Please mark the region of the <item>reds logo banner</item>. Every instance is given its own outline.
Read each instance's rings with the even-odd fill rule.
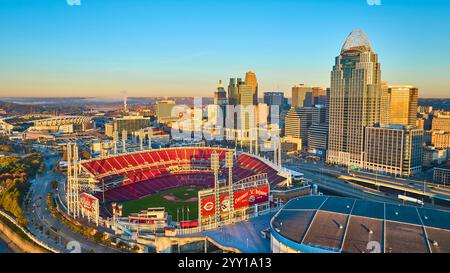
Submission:
[[[269,201],[269,185],[265,185],[251,189],[242,190],[234,193],[234,208],[237,209],[243,208]],[[201,216],[204,217],[210,216],[215,214],[215,200],[214,196],[210,196],[201,199]],[[222,194],[220,197],[220,206],[219,208],[221,212],[225,212],[229,211],[230,207],[230,202],[228,194]]]
[[[203,198],[201,201],[201,215],[203,216],[207,216],[214,215],[215,213],[215,198],[213,197],[206,197],[208,198]]]
[[[96,208],[98,203],[98,199],[95,197],[91,195],[86,193],[82,193],[80,197],[80,204],[84,210],[90,213],[95,213]]]
[[[250,189],[239,191],[234,194],[234,208],[239,209],[239,208],[248,207],[250,206],[268,201],[269,193],[269,185],[265,186],[258,187],[254,189]]]

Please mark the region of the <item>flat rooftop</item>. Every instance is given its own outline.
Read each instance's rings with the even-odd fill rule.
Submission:
[[[331,196],[308,196],[296,198],[290,201],[272,218],[272,232],[282,236],[294,248],[300,248],[305,247],[305,249],[332,252],[359,253],[370,252],[369,246],[374,241],[380,244],[381,252],[388,253],[438,253],[450,253],[450,213],[445,211],[408,206]]]

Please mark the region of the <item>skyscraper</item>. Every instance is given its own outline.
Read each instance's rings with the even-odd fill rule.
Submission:
[[[390,111],[391,105],[390,101],[391,97],[390,95],[388,83],[384,81],[382,81],[381,85],[381,89],[380,110],[380,123],[383,124],[389,124],[390,122]]]
[[[239,85],[242,84],[242,80],[239,78],[231,78],[229,83],[228,90],[228,101],[229,105],[233,105],[235,106],[239,104]]]
[[[360,30],[353,30],[347,38],[342,48],[341,53],[335,60],[335,64],[331,73],[331,88],[329,102],[329,142],[327,156],[327,162],[348,165],[354,165],[362,167],[364,158],[364,128],[380,122],[381,72],[377,54],[372,51],[370,43],[367,36]]]
[[[316,105],[323,105],[325,106],[327,98],[326,91],[327,90],[321,87],[313,87],[312,90],[313,104]]]
[[[292,107],[285,117],[285,131],[284,135],[287,137],[292,137],[292,138],[301,140],[301,132],[300,134],[301,129],[301,125],[300,116],[301,114],[298,107]]]
[[[282,92],[264,92],[264,103],[268,105],[269,107],[269,114],[270,116],[272,110],[270,107],[273,106],[277,106],[278,108],[278,113],[273,113],[279,115],[281,112],[284,106],[285,101],[284,98],[284,93]]]
[[[240,84],[239,87],[239,104],[241,107],[240,117],[241,125],[241,129],[243,130],[247,130],[251,128],[256,126],[255,124],[256,120],[255,109],[256,106],[253,103],[253,91],[252,86],[251,86],[247,84]]]
[[[302,147],[309,147],[308,139],[310,128],[313,124],[317,123],[317,124],[325,122],[325,118],[326,108],[322,106],[318,107],[304,107],[296,108],[296,112],[298,113],[300,121],[300,137],[302,141]]]
[[[292,87],[292,107],[309,107],[313,106],[314,102],[313,91],[312,87],[303,84],[299,84]]]
[[[253,105],[257,105],[258,103],[258,84],[255,72],[249,71],[246,74],[245,79],[245,83],[250,86],[251,86],[253,97]]]
[[[220,79],[217,88],[217,89],[214,94],[214,104],[217,105],[223,106],[227,105],[228,101],[227,98],[227,94],[224,88],[221,80]]]
[[[208,113],[212,112],[214,113],[215,121],[214,121],[216,125],[218,125],[225,126],[226,112],[226,107],[228,103],[227,94],[224,88],[221,79],[218,84],[217,89],[214,94],[214,106],[216,107],[209,107],[208,109]]]
[[[410,86],[389,86],[390,104],[389,110],[390,124],[394,124],[416,126],[417,120],[418,89],[414,87]]]

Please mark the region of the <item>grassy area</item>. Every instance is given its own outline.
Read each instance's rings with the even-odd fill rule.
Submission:
[[[198,215],[198,201],[190,202],[181,202],[197,196],[198,191],[203,189],[202,187],[192,187],[184,187],[176,188],[165,191],[137,200],[130,201],[123,204],[123,215],[126,216],[132,213],[136,213],[151,207],[165,207],[167,212],[172,216],[174,220],[177,220],[177,208],[179,211],[179,221],[182,217],[182,209],[184,206],[184,217],[185,221],[189,216],[189,219],[197,219]],[[163,197],[167,195],[171,195],[175,197],[178,201],[169,201]],[[188,216],[187,209],[189,207],[189,214]]]

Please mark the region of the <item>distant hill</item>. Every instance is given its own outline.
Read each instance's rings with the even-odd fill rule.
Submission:
[[[8,115],[24,114],[39,113],[44,112],[45,110],[46,109],[40,106],[29,105],[13,103],[10,102],[0,101],[0,109],[2,109],[6,111]]]
[[[431,99],[420,98],[418,102],[418,105],[421,106],[432,106],[434,110],[435,109],[441,109],[446,111],[450,111],[450,98],[446,99],[437,99],[429,98]]]
[[[74,114],[74,115],[82,113],[83,107],[81,106],[74,107],[62,105],[42,105],[28,104],[16,103],[4,101],[0,99],[0,108],[6,111],[8,116],[19,115],[41,114],[50,115],[58,115],[62,113],[69,114]]]

